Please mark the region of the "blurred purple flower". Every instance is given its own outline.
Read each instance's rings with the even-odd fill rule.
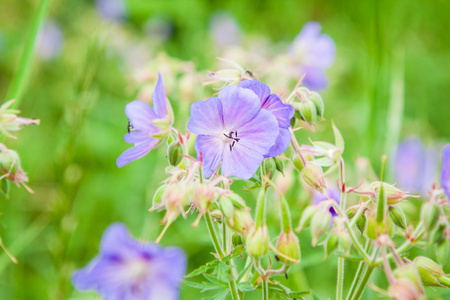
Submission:
[[[434,179],[437,172],[438,154],[434,149],[426,149],[420,139],[416,137],[411,137],[400,142],[394,156],[392,168],[395,181],[398,185],[398,187],[410,193],[419,193],[425,196],[431,188]]]
[[[153,16],[146,21],[145,26],[145,30],[146,32],[152,40],[153,41],[162,42],[168,40],[172,34],[173,30],[173,26],[171,20],[161,16]]]
[[[238,24],[234,18],[230,14],[226,12],[216,12],[211,18],[210,23],[210,27],[211,33],[215,42],[220,48],[224,49],[228,48],[232,46],[236,46],[241,44],[242,37],[242,33],[240,28]]]
[[[307,87],[313,90],[319,90],[323,89],[329,84],[326,75],[325,70],[334,64],[336,49],[335,43],[331,37],[325,34],[321,34],[321,25],[317,22],[310,22],[305,25],[299,34],[298,34],[290,48],[289,53],[296,63],[298,63],[300,70],[300,75],[304,75],[303,84]]]
[[[158,72],[158,79],[152,95],[153,109],[145,101],[136,100],[126,105],[125,112],[128,118],[133,131],[125,134],[124,139],[128,144],[134,144],[134,146],[121,154],[116,162],[119,168],[145,155],[151,150],[158,145],[161,136],[168,132],[170,124],[167,107],[166,96],[164,89],[164,84],[161,76]],[[155,125],[155,120],[160,121],[167,125],[165,131],[158,126]]]
[[[448,200],[450,201],[450,144],[447,144],[442,151],[442,167],[440,176],[441,186],[443,189]]]
[[[36,52],[39,57],[45,60],[49,60],[54,58],[58,56],[61,52],[63,46],[63,42],[64,38],[61,29],[60,25],[56,22],[52,20],[47,20],[40,29],[37,39],[36,46]]]
[[[126,18],[127,12],[126,4],[125,4],[124,0],[97,0],[96,5],[97,9],[102,16],[103,18],[111,20],[120,21]]]
[[[197,101],[191,105],[191,116],[187,126],[190,131],[198,135],[195,146],[199,157],[201,152],[203,156],[203,163],[202,167],[204,176],[209,177],[214,173],[221,163],[222,174],[226,176],[235,176],[246,180],[252,177],[274,144],[279,133],[278,121],[272,112],[261,108],[261,99],[251,90],[235,86],[227,86],[220,91],[217,97],[212,97],[205,101]]]
[[[163,248],[154,243],[143,243],[131,237],[125,225],[116,222],[107,228],[102,238],[99,255],[90,262],[85,268],[75,271],[72,277],[73,284],[79,291],[96,290],[106,300],[120,299],[125,300],[138,300],[142,299],[149,300],[163,299],[174,300],[179,298],[179,287],[184,275],[186,266],[186,258],[183,250],[173,247]]]
[[[330,188],[328,189],[327,190],[328,196],[320,192],[316,191],[313,196],[312,201],[313,205],[319,205],[322,201],[326,201],[330,198],[334,200],[339,204],[340,204],[340,199],[341,195],[340,191],[336,188]],[[329,210],[333,217],[337,216],[337,214],[334,208],[330,207]]]
[[[246,80],[241,82],[236,86],[240,87],[250,89],[260,98],[261,104],[261,109],[265,109],[268,110],[274,114],[278,122],[279,132],[276,142],[265,157],[274,157],[283,153],[289,145],[291,140],[291,135],[289,129],[291,118],[294,116],[295,110],[293,106],[282,102],[278,95],[274,94],[270,94],[270,88],[265,84],[256,80]]]

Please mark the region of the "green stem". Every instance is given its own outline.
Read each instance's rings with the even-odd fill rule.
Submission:
[[[363,261],[361,261],[358,266],[358,268],[355,274],[354,279],[351,286],[347,296],[347,299],[350,299],[353,295],[357,286],[360,281],[361,277],[361,274],[363,270],[364,265],[365,265]],[[372,242],[368,239],[366,242],[365,249],[365,251],[367,251],[371,243]]]
[[[266,203],[265,199],[267,187],[266,189],[265,184],[264,182],[264,186],[261,187],[257,200],[256,210],[255,227],[257,228],[262,227],[265,223],[265,209]]]
[[[337,280],[336,293],[336,299],[338,300],[342,300],[343,295],[344,277],[345,258],[339,255],[338,260]],[[345,188],[345,167],[343,159],[341,157],[340,162],[340,173],[341,183]],[[345,189],[341,192],[340,207],[341,211],[345,212],[346,202],[347,192],[346,194]],[[353,233],[350,227],[348,231]],[[341,250],[341,245],[338,246],[339,250]],[[348,225],[348,222],[345,223]]]
[[[219,240],[216,233],[209,211],[207,211],[204,216],[209,233],[214,246],[216,252],[220,259],[221,261],[225,256],[225,254],[224,254],[220,245]]]
[[[268,282],[265,280],[263,280],[262,285],[262,300],[269,300],[269,295]]]
[[[372,273],[375,267],[376,266],[371,265],[367,265],[365,269],[361,280],[356,291],[352,297],[351,296],[351,300],[355,300],[360,299],[363,292]]]
[[[17,107],[21,101],[21,97],[23,93],[25,85],[30,73],[32,64],[32,59],[35,47],[37,37],[42,23],[43,23],[49,6],[50,0],[41,0],[38,9],[33,18],[30,30],[25,41],[23,50],[19,59],[18,66],[10,85],[6,98],[6,100],[17,99],[13,105],[13,106]]]

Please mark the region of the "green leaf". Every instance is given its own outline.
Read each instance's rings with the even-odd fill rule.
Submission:
[[[213,296],[210,297],[206,297],[202,299],[204,300],[221,300],[225,299],[225,298],[228,294],[229,293],[229,289],[227,289],[229,288],[225,289],[221,292]]]
[[[251,284],[250,280],[245,282],[240,283],[237,285],[238,289],[239,290],[243,292],[247,292],[254,291],[255,289]]]
[[[219,265],[220,261],[218,260],[214,260],[216,261],[209,262],[206,264],[202,266],[201,266],[185,276],[185,278],[188,278],[193,277],[199,275],[210,269],[214,268]]]
[[[334,133],[335,137],[335,141],[336,147],[342,150],[342,152],[344,151],[344,147],[345,145],[343,137],[339,130],[335,125],[333,121],[332,126]]]
[[[317,159],[311,162],[319,166],[324,167],[329,167],[336,163],[335,162],[334,160],[328,157],[324,157]]]
[[[364,259],[363,257],[355,255],[347,255],[342,251],[335,251],[334,254],[341,257],[345,257],[347,259],[357,261],[363,261]]]

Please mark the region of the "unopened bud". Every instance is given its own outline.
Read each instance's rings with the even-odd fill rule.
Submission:
[[[332,253],[337,246],[338,244],[338,238],[337,234],[333,232],[334,233],[331,233],[326,242],[325,248],[325,252],[326,252],[325,256],[328,257],[330,253]]]
[[[237,194],[233,193],[228,195],[227,196],[227,197],[231,202],[235,208],[245,208],[246,206],[245,201]]]
[[[273,159],[275,162],[276,170],[282,174],[284,175],[284,164],[282,159],[278,157],[273,157]]]
[[[179,142],[177,141],[173,141],[169,146],[167,151],[167,155],[169,163],[172,166],[177,166],[180,162],[182,159],[182,148]]]
[[[247,237],[246,244],[246,249],[248,254],[253,257],[259,258],[267,254],[269,249],[269,236],[267,228],[268,226],[264,225],[255,229],[254,227]]]
[[[315,125],[316,124],[317,114],[317,110],[315,104],[311,101],[304,101],[300,103],[299,111],[302,119],[311,125]]]
[[[210,214],[211,218],[212,218],[217,222],[220,224],[222,224],[222,222],[223,216],[221,211],[216,209],[216,210],[211,211]]]
[[[264,172],[269,179],[272,179],[275,173],[276,169],[276,165],[274,160],[272,159],[274,158],[266,158],[263,163]]]
[[[243,238],[244,238],[246,237],[237,234],[233,234],[232,237],[232,242],[233,246],[236,246],[234,247],[244,244]]]
[[[301,252],[298,237],[291,231],[287,234],[284,232],[280,234],[277,244],[277,250],[281,255],[278,256],[280,261],[288,264],[293,263],[300,263]]]
[[[332,219],[331,214],[327,211],[325,211],[319,210],[313,217],[311,221],[311,233],[313,238],[312,243],[314,247],[317,243],[318,238],[323,234],[330,225]]]
[[[423,290],[423,286],[421,281],[421,277],[416,266],[413,264],[406,264],[401,266],[394,270],[393,274],[396,279],[396,285],[403,282],[409,284],[397,286],[397,287],[402,287],[397,291],[405,293],[404,296],[409,295],[418,295],[414,298],[394,298],[397,299],[419,299],[419,296],[424,293]]]
[[[394,223],[401,228],[405,230],[407,226],[406,219],[406,218],[402,210],[397,206],[390,206],[389,209],[389,215]]]
[[[351,219],[355,216],[357,209],[355,207],[351,207],[353,208],[350,208],[346,210],[346,214],[349,219]]]
[[[312,163],[308,163],[304,168],[301,173],[302,177],[308,185],[309,185],[319,191],[322,191],[326,186],[322,169],[321,167],[317,165]]]
[[[222,213],[224,218],[229,220],[229,222],[233,223],[234,211],[235,209],[233,204],[229,198],[227,197],[222,197],[219,202],[219,206],[220,210]]]
[[[1,175],[3,175],[7,173],[11,173],[13,174],[17,173],[19,168],[20,168],[20,159],[18,153],[15,151],[10,149],[6,149],[1,151],[0,153],[0,157]]]
[[[309,93],[308,97],[314,104],[316,108],[317,114],[320,118],[322,118],[324,114],[324,103],[322,98],[319,93],[313,91]]]
[[[438,205],[430,202],[426,202],[422,205],[421,210],[421,218],[424,223],[427,232],[431,232],[436,225],[439,219],[440,213],[440,211]]]
[[[396,279],[395,283],[390,286],[389,287],[388,293],[391,298],[400,300],[401,299],[422,299],[423,292],[421,288],[417,286],[414,282],[408,279],[404,278],[401,278],[397,280]]]
[[[372,182],[370,186],[373,191],[378,192],[380,191],[381,185],[383,185],[384,193],[385,196],[387,200],[387,205],[391,206],[396,204],[400,202],[401,200],[410,196],[403,191],[390,184],[384,182],[376,181],[377,182]]]
[[[297,170],[302,171],[304,167],[303,160],[297,155],[295,155],[292,159],[292,161],[294,165]]]
[[[439,244],[445,240],[446,236],[445,232],[446,228],[446,224],[442,223],[440,223],[437,227],[435,231],[433,233],[431,237],[431,243],[435,244]]]
[[[193,200],[198,210],[199,208],[200,213],[203,214],[207,211],[212,203],[216,200],[217,196],[215,189],[211,186],[206,184],[197,184],[194,188],[194,193]]]
[[[346,254],[347,256],[348,254],[349,256],[352,243],[351,237],[349,233],[346,230],[341,232],[338,235],[338,240],[339,244]]]
[[[163,203],[162,202],[162,197],[166,190],[167,186],[168,185],[163,185],[159,187],[158,188],[154,194],[153,197],[152,202],[152,206],[150,209],[151,211],[159,208],[163,206],[165,204]]]
[[[310,226],[311,220],[313,216],[317,213],[319,209],[315,205],[311,205],[307,207],[306,207],[303,212],[300,220],[299,225],[296,229],[296,231],[300,231],[302,229]]]
[[[356,222],[356,226],[362,234],[363,234],[366,228],[367,223],[367,219],[363,213],[357,220]]]
[[[440,264],[443,265],[447,264],[450,253],[450,241],[449,241],[446,239],[439,244],[438,243],[436,250],[437,254],[437,258]]]
[[[437,263],[430,259],[422,256],[417,256],[413,262],[419,272],[422,281],[425,286],[442,286],[438,279],[442,276],[446,276],[443,270]]]
[[[250,230],[253,226],[253,221],[251,216],[246,208],[238,208],[240,209],[235,209],[234,212],[233,219],[229,219],[225,218],[225,221],[229,228],[233,230],[236,234],[244,235],[244,236],[248,235],[248,234]]]

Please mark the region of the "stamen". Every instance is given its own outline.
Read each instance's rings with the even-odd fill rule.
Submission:
[[[233,146],[234,148],[235,143],[240,141],[239,137],[238,139],[237,136],[237,130],[236,132],[232,131],[230,131],[228,135],[225,133],[222,134],[229,139],[230,139],[229,143],[230,151],[232,151]],[[235,134],[235,137],[233,137],[233,134]]]

